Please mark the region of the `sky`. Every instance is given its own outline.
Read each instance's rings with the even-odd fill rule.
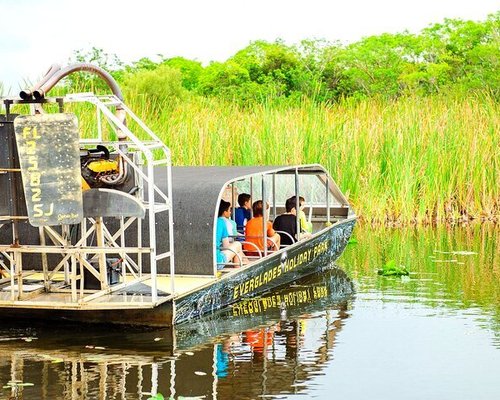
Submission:
[[[19,90],[38,80],[54,62],[65,66],[77,50],[87,51],[96,46],[128,63],[147,57],[155,60],[159,53],[165,57],[181,56],[207,64],[211,61],[223,61],[256,40],[274,41],[279,38],[291,45],[305,39],[320,39],[350,43],[367,36],[405,31],[417,32],[431,24],[441,22],[446,18],[457,18],[480,21],[500,9],[499,0],[259,0],[144,0],[140,1],[118,0],[0,0],[0,81],[4,86],[4,93],[17,94]]]

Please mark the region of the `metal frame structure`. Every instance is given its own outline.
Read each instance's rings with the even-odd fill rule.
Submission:
[[[94,105],[96,110],[97,129],[92,138],[80,139],[80,148],[86,148],[100,144],[110,148],[111,152],[121,157],[128,169],[133,172],[137,189],[134,195],[145,210],[145,220],[134,217],[120,217],[118,224],[115,218],[97,217],[85,217],[82,222],[76,240],[71,226],[65,224],[59,228],[47,226],[38,228],[38,244],[26,244],[19,232],[19,221],[28,217],[14,215],[0,216],[0,226],[9,225],[12,232],[12,242],[0,244],[0,270],[9,277],[0,280],[0,285],[10,284],[10,297],[0,295],[0,307],[25,307],[71,309],[89,309],[151,308],[173,298],[175,290],[173,277],[175,273],[174,261],[171,154],[169,148],[115,95],[97,96],[91,93],[86,93],[56,98],[35,100],[5,99],[4,103],[8,116],[12,105],[21,104],[33,104],[32,111],[40,112],[42,104],[58,103],[60,113],[66,103],[85,103]],[[29,266],[23,264],[23,260],[27,254],[36,254],[41,259],[43,282],[35,288],[26,286],[22,281],[31,273]],[[157,285],[157,263],[165,258],[169,260],[169,272],[171,279],[171,291],[169,295],[159,296]],[[106,256],[119,255],[122,261],[122,280],[120,284],[109,285],[107,275]],[[157,236],[157,223],[162,213],[168,213],[168,239],[165,251],[158,252],[160,242],[166,238]],[[149,280],[151,288],[150,294],[132,298],[124,293],[129,286]],[[101,286],[97,291],[84,289],[84,271],[96,278]],[[112,110],[119,108],[124,111],[128,120],[139,128],[133,133],[122,119],[117,117]],[[107,122],[115,138],[104,138],[102,122],[103,118]],[[126,237],[129,233],[138,239],[136,245],[127,245]],[[159,171],[168,176],[162,178],[162,189],[157,185]],[[148,255],[149,272],[147,272],[142,259]],[[55,262],[53,254],[58,254],[60,258]],[[18,168],[8,173],[21,173]],[[43,294],[43,300],[33,298]],[[143,238],[143,232],[148,232],[148,236]]]

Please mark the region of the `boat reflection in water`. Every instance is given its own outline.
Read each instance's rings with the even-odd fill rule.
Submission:
[[[225,312],[219,313],[192,324],[186,324],[170,329],[143,331],[110,329],[103,327],[72,325],[57,329],[40,326],[20,326],[0,329],[0,382],[3,387],[0,398],[23,399],[146,399],[158,393],[170,398],[189,397],[212,398],[253,398],[299,392],[313,376],[318,374],[330,359],[337,332],[341,329],[348,314],[349,299],[353,292],[352,284],[343,271],[330,266],[322,273],[311,276],[257,298],[244,299]]]

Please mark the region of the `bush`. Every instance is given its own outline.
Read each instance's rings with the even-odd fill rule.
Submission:
[[[165,60],[164,64],[168,66],[176,69],[180,71],[182,75],[182,83],[183,87],[189,90],[193,90],[197,88],[199,83],[200,76],[203,70],[200,62],[195,61],[183,58],[184,57],[176,57]]]
[[[124,78],[123,82],[126,89],[134,95],[141,95],[152,100],[165,99],[178,99],[184,97],[185,91],[182,85],[182,75],[180,71],[167,65],[161,65],[155,69],[149,70],[148,69],[140,70],[134,73],[128,73]]]

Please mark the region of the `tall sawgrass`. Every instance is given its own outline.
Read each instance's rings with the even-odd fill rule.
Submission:
[[[358,213],[366,220],[383,223],[429,222],[462,219],[498,219],[500,212],[500,105],[492,98],[485,94],[456,98],[451,96],[407,97],[391,101],[374,99],[347,101],[334,105],[319,104],[306,100],[293,105],[262,103],[244,107],[219,99],[189,96],[179,100],[151,100],[143,96],[130,96],[126,103],[171,147],[174,165],[272,165],[310,163],[320,163],[326,166],[348,197]]]
[[[453,218],[493,218],[498,215],[500,203],[500,128],[499,105],[487,96],[464,99],[411,97],[394,101],[370,100],[333,106],[319,105],[308,101],[296,106],[256,105],[250,108],[243,108],[227,102],[198,98],[167,105],[152,114],[148,112],[149,103],[144,101],[135,105],[133,98],[130,106],[139,110],[152,128],[159,133],[172,150],[174,165],[233,165],[319,163],[325,164],[361,215],[370,220],[400,222],[442,220]]]

